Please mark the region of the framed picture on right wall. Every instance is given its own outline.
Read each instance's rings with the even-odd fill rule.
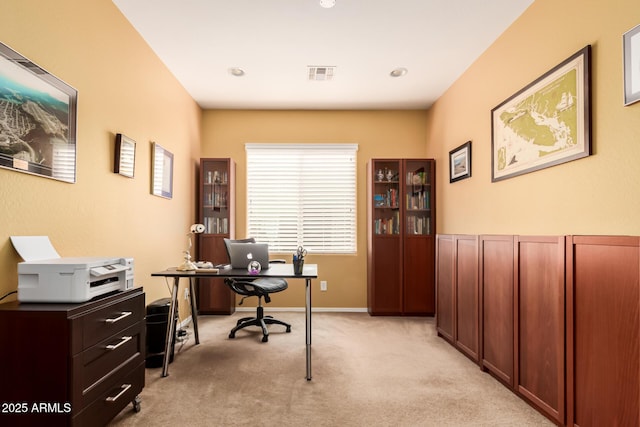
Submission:
[[[623,37],[624,67],[624,105],[629,105],[640,100],[640,25],[637,26],[625,33]]]
[[[492,182],[499,181],[564,163],[591,155],[591,97],[590,58],[591,46],[586,46],[501,103],[491,111],[492,139]]]

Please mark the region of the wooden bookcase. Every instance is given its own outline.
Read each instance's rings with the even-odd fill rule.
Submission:
[[[200,158],[198,222],[205,226],[205,232],[198,235],[198,260],[211,262],[215,265],[229,263],[223,239],[235,237],[235,164],[233,160],[228,158]],[[198,278],[198,309],[201,314],[232,314],[235,310],[235,295],[224,283],[223,279],[211,278]]]
[[[435,311],[435,292],[434,288],[435,272],[435,162],[431,159],[372,159],[368,164],[368,267],[368,312],[373,315],[433,315]]]

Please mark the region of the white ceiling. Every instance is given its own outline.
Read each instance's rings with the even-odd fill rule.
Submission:
[[[201,107],[207,109],[426,109],[459,77],[534,0],[338,0],[332,9],[321,8],[318,0],[112,0]],[[309,81],[307,66],[336,66],[335,76],[329,81]],[[404,77],[392,78],[389,73],[397,67],[405,67],[409,71]],[[239,66],[246,72],[243,77],[234,77],[228,70]]]

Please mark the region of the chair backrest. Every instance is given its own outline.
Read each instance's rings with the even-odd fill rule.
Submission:
[[[255,243],[255,238],[237,239],[231,239],[225,238],[223,239],[229,260],[231,260],[231,258],[230,247],[231,243]]]

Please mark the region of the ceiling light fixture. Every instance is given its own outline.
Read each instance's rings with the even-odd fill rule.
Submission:
[[[229,68],[229,73],[236,77],[241,77],[245,75],[245,74],[244,70],[238,67],[231,67],[233,68]]]
[[[405,68],[401,67],[395,69],[390,72],[390,76],[393,77],[401,77],[407,74],[408,72],[409,71]]]
[[[319,3],[323,8],[331,8],[335,6],[336,1],[334,0],[320,0]]]

